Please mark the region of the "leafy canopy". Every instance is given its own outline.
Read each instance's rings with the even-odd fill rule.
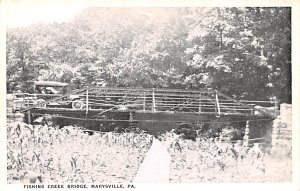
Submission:
[[[164,87],[186,89],[214,88],[238,99],[254,99],[261,100],[275,97],[282,102],[291,102],[291,9],[283,7],[267,8],[257,7],[243,8],[231,7],[223,8],[90,8],[83,11],[68,23],[37,24],[24,28],[8,29],[7,34],[7,65],[8,93],[19,89],[23,91],[27,89],[26,81],[35,80],[55,80],[73,84],[75,88],[90,85],[133,87]]]

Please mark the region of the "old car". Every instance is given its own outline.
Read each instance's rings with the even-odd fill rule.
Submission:
[[[19,111],[26,108],[33,107],[41,108],[50,107],[59,107],[59,108],[63,107],[76,109],[80,109],[83,107],[83,103],[78,95],[74,95],[70,94],[71,90],[67,83],[58,82],[54,81],[32,81],[29,89],[29,92],[23,93],[19,91],[13,94],[14,98],[13,99],[13,106],[12,111],[14,112]],[[62,97],[62,99],[54,100],[52,99]]]

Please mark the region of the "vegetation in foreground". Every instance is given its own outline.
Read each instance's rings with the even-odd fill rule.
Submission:
[[[194,141],[180,138],[173,134],[167,133],[161,137],[162,141],[167,148],[171,155],[171,165],[170,182],[176,183],[199,182],[264,182],[290,182],[292,174],[292,160],[289,154],[292,153],[286,149],[288,148],[282,148],[280,153],[270,153],[270,148],[267,148],[255,146],[251,148],[243,146],[237,143],[235,144],[228,142],[221,142],[220,139],[214,139],[198,138]]]
[[[48,183],[93,183],[110,182],[119,183],[132,181],[152,142],[152,136],[145,134],[138,135],[131,133],[115,134],[117,133],[98,133],[93,135],[89,135],[80,130],[76,127],[68,126],[62,129],[58,129],[48,126],[37,125],[33,126],[21,123],[8,124],[7,139],[7,168],[8,172],[7,177],[8,183],[33,183],[37,182]]]
[[[92,135],[88,135],[77,127],[69,126],[59,129],[44,125],[29,125],[20,123],[9,123],[7,131],[7,168],[8,172],[7,177],[8,183],[92,183],[111,182],[115,183],[128,182],[132,182],[151,145],[153,136],[143,133],[139,134],[127,133],[96,133]],[[168,150],[171,156],[170,177],[170,183],[205,182],[287,182],[291,181],[292,169],[292,160],[286,148],[279,149],[280,153],[270,154],[269,149],[256,147],[250,148],[227,142],[222,142],[218,139],[197,137],[194,141],[182,138],[174,133],[166,133],[159,138]]]

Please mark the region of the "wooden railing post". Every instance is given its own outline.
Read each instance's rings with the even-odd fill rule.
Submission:
[[[152,92],[152,112],[156,113],[154,112],[156,112],[156,108],[155,97],[155,92],[153,87]]]
[[[215,95],[216,109],[217,110],[216,113],[217,113],[216,117],[220,117],[221,114],[220,109],[219,101],[218,97],[218,93],[216,90]]]
[[[275,101],[274,106],[274,115],[276,118],[277,115],[276,110],[277,112],[278,102],[276,98],[275,99],[274,103]]]
[[[199,113],[201,113],[201,98],[202,96],[200,92],[199,97]]]
[[[146,109],[146,93],[144,91],[143,95],[144,94],[143,107],[143,111],[147,110]]]
[[[88,114],[89,101],[88,98],[88,89],[89,89],[87,86],[86,93],[86,114]]]

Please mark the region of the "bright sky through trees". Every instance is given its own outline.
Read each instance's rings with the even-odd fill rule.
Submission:
[[[83,9],[88,6],[82,3],[76,2],[71,3],[66,1],[53,1],[45,0],[47,1],[25,0],[10,0],[5,2],[6,18],[6,24],[8,28],[12,28],[26,26],[39,22],[63,22],[67,21],[72,18],[72,17]]]

